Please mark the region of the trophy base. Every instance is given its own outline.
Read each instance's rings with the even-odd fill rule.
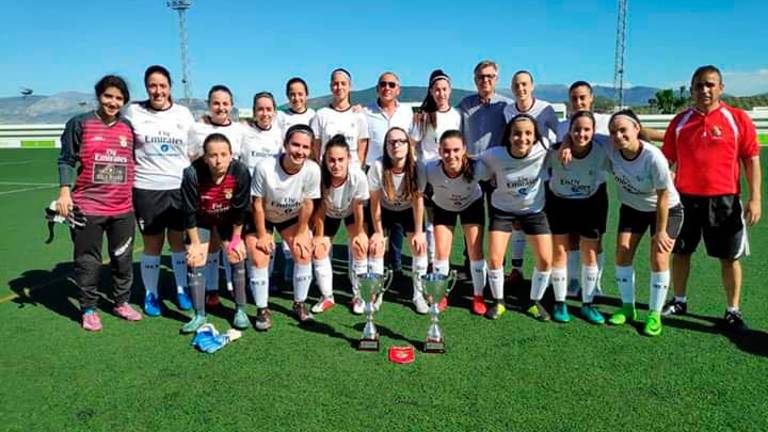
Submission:
[[[445,353],[445,345],[444,341],[426,340],[424,343],[423,351],[426,353]]]
[[[378,339],[360,339],[358,343],[358,351],[380,351],[380,343]]]

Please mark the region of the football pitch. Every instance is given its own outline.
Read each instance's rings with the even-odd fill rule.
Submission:
[[[622,327],[592,326],[578,316],[579,302],[569,300],[572,319],[569,324],[540,323],[523,314],[517,297],[527,298],[527,289],[507,290],[509,310],[498,322],[470,315],[471,283],[462,279],[452,294],[448,311],[440,316],[448,350],[444,355],[417,352],[414,364],[398,365],[387,361],[386,347],[422,344],[430,319],[412,311],[410,280],[396,280],[375,320],[382,335],[382,352],[361,353],[354,350],[365,320],[350,313],[344,242],[338,239],[334,259],[337,308],[318,316],[315,324],[301,328],[291,316],[292,295],[288,284],[270,298],[275,326],[266,334],[247,329],[242,338],[212,355],[196,352],[178,331],[188,317],[170,300],[165,300],[163,316],[131,323],[116,319],[106,298],[99,305],[105,330],[91,334],[80,329],[76,289],[72,282],[71,243],[64,226],[56,226],[56,240],[44,245],[47,234],[42,208],[57,196],[56,150],[29,150],[0,150],[0,207],[3,213],[0,257],[0,431],[86,430],[90,431],[235,430],[507,431],[512,430],[567,431],[768,430],[768,265],[768,213],[750,232],[751,256],[744,259],[743,310],[751,331],[739,337],[721,333],[717,326],[725,308],[718,264],[700,251],[694,256],[688,316],[666,319],[661,337],[642,337],[640,323]],[[617,207],[612,204],[605,245],[606,265],[599,308],[606,314],[615,311],[620,304],[612,273]],[[635,263],[641,319],[645,316],[649,277],[646,236]],[[221,330],[228,328],[234,305],[227,295],[222,308],[209,312],[209,320]],[[134,247],[134,304],[140,306],[143,290],[137,262],[142,248],[139,240]],[[171,288],[173,278],[166,255],[160,285]],[[460,242],[453,249],[453,265],[461,263]],[[109,292],[107,272],[102,275],[102,291]],[[766,170],[768,150],[762,150],[762,167]],[[530,276],[532,260],[527,258],[525,274]],[[172,300],[171,290],[165,290],[163,298]],[[247,310],[253,318],[256,311],[251,303]],[[313,287],[309,294],[315,299],[319,292]]]

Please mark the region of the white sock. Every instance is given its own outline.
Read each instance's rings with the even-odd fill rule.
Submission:
[[[368,268],[371,273],[380,274],[384,273],[384,257],[373,257],[368,259]]]
[[[674,297],[677,302],[686,303],[687,303],[687,296],[679,296],[675,295]]]
[[[266,308],[268,304],[268,294],[269,274],[267,268],[262,268],[254,267],[249,282],[253,297],[257,308]]]
[[[160,266],[161,257],[152,255],[142,254],[141,261],[141,275],[146,291],[149,292],[158,297],[159,266]]]
[[[618,266],[617,264],[615,273],[616,281],[620,294],[621,299],[623,304],[628,304],[635,305],[635,276],[633,266]]]
[[[318,260],[313,260],[313,265],[316,283],[323,297],[328,298],[333,298],[333,275],[330,257],[326,257]]]
[[[413,288],[414,289],[413,296],[414,299],[421,296],[422,290],[422,285],[421,276],[426,274],[428,263],[428,259],[426,255],[413,257],[413,266],[412,270]]]
[[[359,296],[358,283],[356,275],[361,274],[368,272],[369,262],[368,258],[354,258],[353,256],[352,261],[351,272],[355,275],[352,280],[352,288],[354,296]],[[377,274],[383,274],[383,257],[381,260],[381,271]]]
[[[566,298],[567,294],[567,279],[569,274],[566,268],[552,268],[551,273],[551,281],[554,293],[555,301],[560,302],[564,302]]]
[[[579,273],[581,265],[580,252],[579,250],[571,251],[569,250],[567,253],[567,274],[569,279],[568,281],[573,280],[580,281]]]
[[[668,269],[667,271],[657,272],[651,272],[650,290],[649,310],[657,312],[660,312],[666,299],[670,281],[670,273]]]
[[[229,292],[233,291],[232,268],[226,253],[222,250],[222,257],[220,261],[224,271],[227,289]]]
[[[425,232],[427,244],[427,249],[428,261],[435,264],[435,244],[434,229],[434,225],[430,222],[425,223]]]
[[[294,301],[298,302],[302,302],[306,301],[312,280],[312,267],[311,263],[303,264],[295,263],[293,273]]]
[[[598,253],[598,261],[597,263],[598,267],[598,271],[596,285],[596,291],[599,293],[603,292],[602,291],[602,277],[604,266],[605,260],[605,256],[603,252]]]
[[[534,267],[534,269],[531,281],[531,289],[530,296],[531,300],[536,301],[540,301],[543,297],[549,284],[550,278],[552,271],[540,271]]]
[[[205,273],[206,277],[206,292],[217,292],[219,284],[219,258],[220,254],[218,250],[217,252],[207,254],[207,260]]]
[[[498,269],[488,269],[488,279],[491,292],[494,299],[498,301],[503,301],[504,297],[504,280],[503,267]]]
[[[433,268],[435,273],[443,274],[444,275],[448,275],[450,268],[449,260],[436,260],[432,262],[434,263]]]
[[[172,267],[175,279],[177,289],[177,293],[182,293],[187,285],[187,274],[186,251],[180,252],[171,252]]]
[[[597,280],[599,271],[597,266],[582,266],[581,273],[581,284],[582,290],[581,294],[583,303],[593,303],[595,293]]]
[[[515,266],[514,261],[518,260],[521,261],[524,259],[525,248],[527,244],[527,240],[526,235],[522,230],[513,230],[511,237],[511,246],[512,244],[511,259],[513,264],[516,268],[521,269],[521,266]]]
[[[471,261],[470,265],[471,271],[471,276],[473,287],[473,294],[476,296],[483,296],[484,288],[485,287],[487,274],[486,263],[484,260],[479,260],[475,261]]]

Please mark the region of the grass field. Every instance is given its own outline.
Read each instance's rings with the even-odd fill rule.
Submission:
[[[699,253],[694,260],[688,317],[665,320],[664,334],[658,338],[642,337],[639,325],[615,328],[591,326],[576,316],[578,303],[569,301],[574,320],[567,325],[535,322],[514,307],[497,322],[469,315],[470,284],[460,283],[451,297],[452,307],[441,317],[449,351],[443,355],[418,354],[414,365],[396,365],[388,361],[385,353],[359,353],[353,348],[364,323],[342,306],[318,317],[317,324],[302,329],[290,316],[291,294],[284,292],[271,299],[275,325],[266,335],[249,329],[240,340],[213,355],[198,354],[190,346],[190,337],[177,334],[186,317],[168,300],[162,317],[129,324],[111,315],[108,300],[101,302],[104,330],[96,335],[80,330],[75,286],[66,279],[71,273],[71,244],[63,227],[57,227],[57,239],[48,246],[41,208],[56,196],[55,150],[4,150],[0,152],[0,203],[3,235],[0,248],[0,364],[0,431],[86,430],[90,431],[241,430],[508,431],[724,430],[743,431],[768,430],[768,320],[767,262],[768,232],[766,217],[750,232],[753,255],[745,259],[743,310],[752,330],[745,338],[721,334],[715,325],[725,309],[717,263]],[[394,287],[377,319],[384,345],[421,345],[430,319],[415,314],[410,307],[410,288],[401,282]],[[619,306],[611,259],[607,261],[601,310],[610,313]],[[638,300],[644,304],[648,297],[647,242],[643,243],[637,264]],[[335,287],[339,304],[349,299],[342,260],[337,260]],[[220,328],[227,328],[232,312],[232,301],[225,301],[225,308],[209,318]],[[132,302],[138,303],[143,294],[137,266]],[[615,232],[617,208],[611,207],[609,233]],[[173,277],[166,265],[161,278],[168,287]],[[613,252],[613,233],[606,243],[607,257]],[[457,245],[454,264],[462,254]]]
[[[758,137],[759,141],[761,145],[768,145],[768,134],[760,134]]]

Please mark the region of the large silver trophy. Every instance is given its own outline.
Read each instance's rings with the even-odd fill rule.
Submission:
[[[431,353],[441,353],[445,352],[445,344],[443,335],[439,325],[439,303],[446,298],[455,285],[457,278],[457,274],[456,270],[452,270],[448,275],[437,273],[430,273],[421,276],[423,289],[422,294],[429,306],[429,313],[431,317],[431,322],[424,345],[424,351]]]
[[[383,274],[369,272],[357,274],[356,276],[359,293],[364,303],[364,313],[366,317],[366,322],[361,339],[359,340],[358,349],[362,351],[377,351],[380,349],[379,336],[378,332],[373,322],[373,316],[377,299],[384,294],[391,284],[393,273],[386,268]]]

